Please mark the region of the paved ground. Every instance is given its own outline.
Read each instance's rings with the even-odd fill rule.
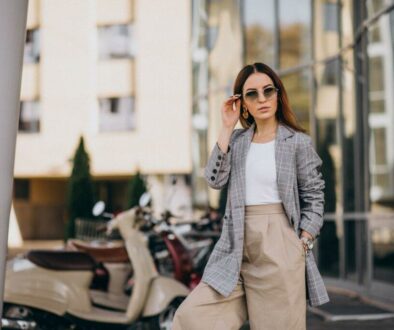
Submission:
[[[308,312],[307,317],[307,330],[347,330],[351,329],[356,330],[394,330],[394,318],[382,320],[360,321],[337,321],[333,322],[329,321],[325,321],[321,318]],[[239,330],[249,330],[250,328],[247,324]]]
[[[319,317],[312,314],[308,313],[307,322],[307,330],[343,330],[347,329],[360,330],[394,330],[394,318],[382,320],[360,321],[338,321],[332,322],[328,321],[324,321]]]
[[[329,292],[331,301],[328,303],[308,311],[307,316],[307,330],[343,330],[347,329],[360,330],[394,330],[394,314],[390,311],[368,303],[366,303],[354,296],[347,296],[347,295]],[[391,318],[370,320],[360,320],[360,318],[376,318],[391,315]],[[249,330],[250,328],[246,323],[240,330]],[[348,320],[336,321],[334,320],[342,318],[353,318],[353,320]]]

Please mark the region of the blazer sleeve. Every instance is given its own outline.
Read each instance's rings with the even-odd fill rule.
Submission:
[[[321,171],[322,161],[313,147],[312,140],[309,135],[303,135],[306,137],[298,145],[298,147],[296,155],[298,188],[300,200],[300,211],[301,215],[300,224],[300,228],[310,233],[315,238],[320,235],[320,230],[323,225],[324,203],[324,193],[325,183]]]
[[[225,153],[221,150],[217,141],[212,150],[208,159],[207,164],[204,169],[204,176],[207,183],[211,188],[219,190],[223,188],[226,184],[229,178],[231,167],[231,161],[232,149],[234,140],[238,133],[242,129],[233,130],[227,152]]]

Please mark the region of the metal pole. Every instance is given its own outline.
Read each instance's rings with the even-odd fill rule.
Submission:
[[[0,0],[0,108],[0,141],[1,145],[0,152],[0,256],[0,315],[2,315],[3,306],[5,267],[7,252],[8,231],[12,197],[12,190],[14,166],[15,149],[20,106],[19,106],[24,47],[28,4],[28,0]]]

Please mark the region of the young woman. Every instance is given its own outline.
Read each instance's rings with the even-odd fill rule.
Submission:
[[[173,330],[216,329],[239,329],[248,318],[251,330],[265,329],[296,330],[306,329],[306,304],[317,306],[330,301],[312,253],[313,242],[320,233],[323,222],[325,184],[320,169],[322,162],[312,144],[312,140],[298,124],[295,115],[290,108],[285,88],[273,69],[262,63],[245,66],[239,73],[234,84],[234,95],[225,101],[221,110],[222,118],[222,129],[205,168],[205,177],[209,186],[218,190],[228,183],[228,195],[221,236],[214,249],[206,266],[202,280],[179,307],[174,317]],[[234,129],[239,119],[243,128]]]

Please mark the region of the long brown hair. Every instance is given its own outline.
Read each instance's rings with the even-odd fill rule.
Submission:
[[[277,110],[275,114],[278,121],[292,128],[297,131],[304,132],[305,134],[306,130],[300,126],[295,115],[290,106],[287,94],[284,86],[282,82],[278,76],[269,66],[265,64],[260,62],[255,62],[257,63],[247,65],[241,69],[237,76],[235,81],[233,90],[233,94],[242,94],[243,87],[245,82],[250,75],[254,73],[258,72],[266,74],[271,78],[273,82],[275,87],[279,89],[278,94],[278,103]],[[242,113],[242,106],[241,109],[239,119],[243,128],[249,128],[255,120],[250,114],[247,119],[243,118]]]

